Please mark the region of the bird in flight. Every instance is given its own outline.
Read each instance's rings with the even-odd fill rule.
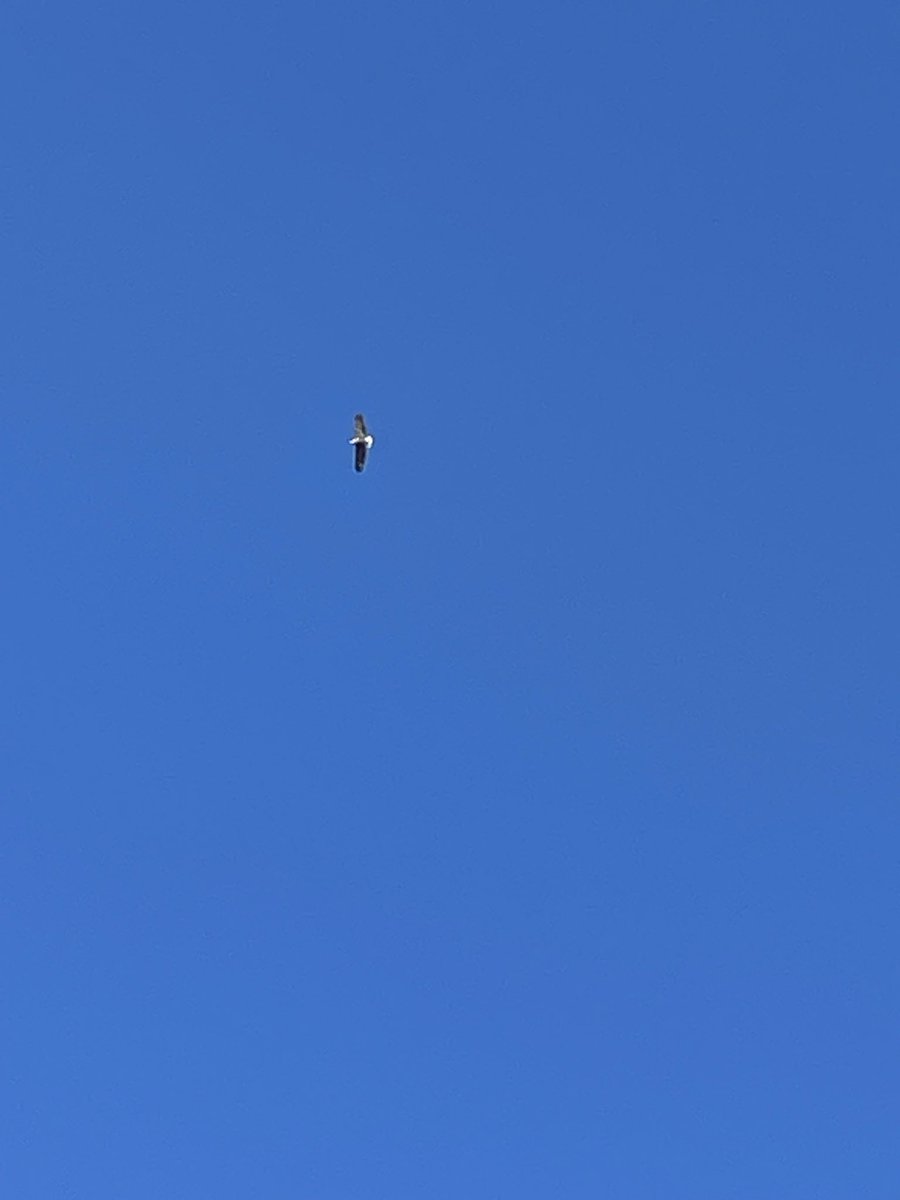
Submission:
[[[368,431],[363,414],[355,414],[354,422],[355,426],[355,436],[348,441],[355,449],[355,470],[358,474],[363,471],[366,464],[368,453],[374,443],[374,438]]]

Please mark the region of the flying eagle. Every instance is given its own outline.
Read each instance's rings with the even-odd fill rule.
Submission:
[[[354,464],[356,472],[360,473],[365,469],[368,453],[374,443],[374,438],[368,431],[363,414],[355,414],[354,422],[355,426],[355,436],[348,441],[355,449],[355,460]]]

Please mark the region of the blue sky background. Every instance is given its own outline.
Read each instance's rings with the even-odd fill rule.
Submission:
[[[1,11],[3,352],[0,356],[3,610],[0,1188],[16,1200],[587,1198],[895,1198],[900,1170],[897,761],[898,31],[895,4],[534,3],[69,3],[8,0]],[[365,476],[354,476],[348,438],[362,408],[378,440]]]

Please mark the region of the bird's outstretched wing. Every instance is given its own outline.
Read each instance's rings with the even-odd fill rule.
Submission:
[[[368,447],[365,441],[358,441],[354,443],[355,455],[355,471],[359,473],[364,470],[368,453]]]
[[[354,417],[355,431],[356,435],[365,438],[368,434],[365,419],[363,414],[359,413]]]

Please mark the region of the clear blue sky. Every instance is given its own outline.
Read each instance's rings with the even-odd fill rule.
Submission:
[[[896,1199],[899,1176],[897,478],[900,22],[895,4],[534,3],[74,3],[7,0],[1,15],[3,346],[0,358],[3,602],[0,1191],[11,1200],[506,1200]],[[356,477],[347,440],[360,409],[378,438],[366,474]]]

